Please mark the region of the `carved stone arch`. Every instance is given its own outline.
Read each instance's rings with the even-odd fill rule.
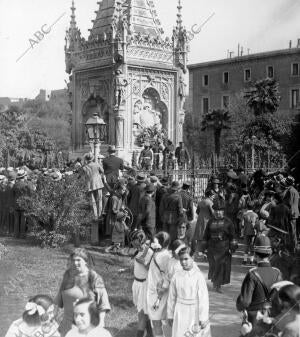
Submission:
[[[152,87],[149,87],[144,90],[142,96],[144,100],[144,104],[150,104],[153,111],[160,115],[160,121],[162,128],[167,129],[168,123],[168,108],[164,102],[163,102],[159,93],[156,88]]]

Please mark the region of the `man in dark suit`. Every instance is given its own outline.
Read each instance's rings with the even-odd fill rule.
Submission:
[[[179,219],[182,219],[184,215],[183,205],[182,202],[182,198],[179,192],[180,187],[179,182],[175,181],[171,185],[170,191],[164,195],[161,201],[159,213],[162,218],[163,226],[163,231],[170,233],[170,239],[173,240],[176,238],[177,232],[177,226]]]
[[[291,214],[290,224],[295,245],[297,244],[299,232],[299,228],[295,227],[297,226],[297,220],[299,217],[299,194],[295,187],[294,188],[295,180],[292,176],[288,176],[286,179],[286,185],[288,186],[285,192],[283,199],[284,204],[286,204],[290,210]]]
[[[106,180],[108,184],[111,188],[114,188],[114,186],[118,180],[119,176],[119,171],[125,169],[130,169],[130,167],[126,166],[124,163],[123,159],[120,158],[115,155],[116,154],[116,150],[115,146],[111,145],[108,148],[108,150],[109,156],[103,159],[103,164],[104,174],[106,178]]]
[[[190,192],[190,182],[186,182],[188,181],[184,182],[183,183],[182,188],[180,192],[182,199],[183,206],[185,219],[186,221],[190,222],[194,219],[195,213],[194,215],[193,198]]]
[[[175,157],[176,157],[179,169],[186,169],[189,164],[190,160],[190,156],[187,149],[185,147],[183,142],[179,142],[179,146],[176,148],[175,153]]]
[[[129,193],[127,198],[128,206],[132,213],[133,217],[133,219],[132,228],[136,228],[138,215],[139,213],[139,208],[140,202],[142,198],[145,194],[146,184],[146,177],[142,174],[138,174],[136,178],[136,184],[132,185],[133,186],[129,189]]]
[[[148,238],[149,239],[153,239],[156,229],[156,211],[155,202],[153,198],[153,195],[155,191],[155,186],[152,184],[148,184],[145,190],[145,195],[141,198],[139,206],[139,210],[137,223],[138,227],[142,228]]]

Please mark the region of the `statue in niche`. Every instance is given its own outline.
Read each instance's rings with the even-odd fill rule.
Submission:
[[[143,104],[142,101],[138,100],[135,104],[134,106],[133,115],[133,123],[134,129],[140,129],[142,127],[141,122],[141,117]]]
[[[140,120],[141,120],[141,126],[144,128],[150,127],[154,125],[154,117],[153,113],[151,109],[151,105],[149,103],[145,103],[143,106],[143,108]]]
[[[115,79],[114,84],[115,88],[115,107],[117,108],[121,107],[120,106],[123,102],[124,101],[126,88],[128,84],[128,82],[125,78],[121,69],[117,69],[115,72]]]
[[[179,72],[179,85],[178,94],[180,98],[180,110],[182,111],[183,109],[187,94],[187,86],[185,77],[186,77],[187,70],[184,68],[180,67]]]
[[[156,125],[157,127],[161,128],[161,115],[160,111],[156,111],[156,110],[152,108],[151,104],[147,102],[143,106],[143,110],[141,116],[141,120],[140,118],[141,123],[140,123],[143,128],[152,127]]]

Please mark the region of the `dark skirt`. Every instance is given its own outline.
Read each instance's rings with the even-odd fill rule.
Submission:
[[[230,282],[231,266],[231,261],[232,257],[229,251],[229,241],[215,241],[209,242],[208,253],[207,258],[208,256],[209,269],[208,278],[212,281],[215,286],[219,286],[231,283]]]

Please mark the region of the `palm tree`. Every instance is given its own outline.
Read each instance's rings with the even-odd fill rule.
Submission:
[[[226,129],[230,129],[230,127],[231,117],[228,110],[218,109],[211,111],[204,115],[202,122],[202,131],[204,131],[208,129],[212,130],[214,134],[215,152],[216,155],[218,159],[220,155],[221,145],[221,137],[222,131]]]
[[[253,111],[255,116],[262,115],[268,113],[274,113],[278,109],[281,98],[279,94],[279,85],[277,81],[273,79],[268,78],[259,80],[252,84],[251,88],[250,88],[245,92],[244,96],[247,100],[246,105]]]

